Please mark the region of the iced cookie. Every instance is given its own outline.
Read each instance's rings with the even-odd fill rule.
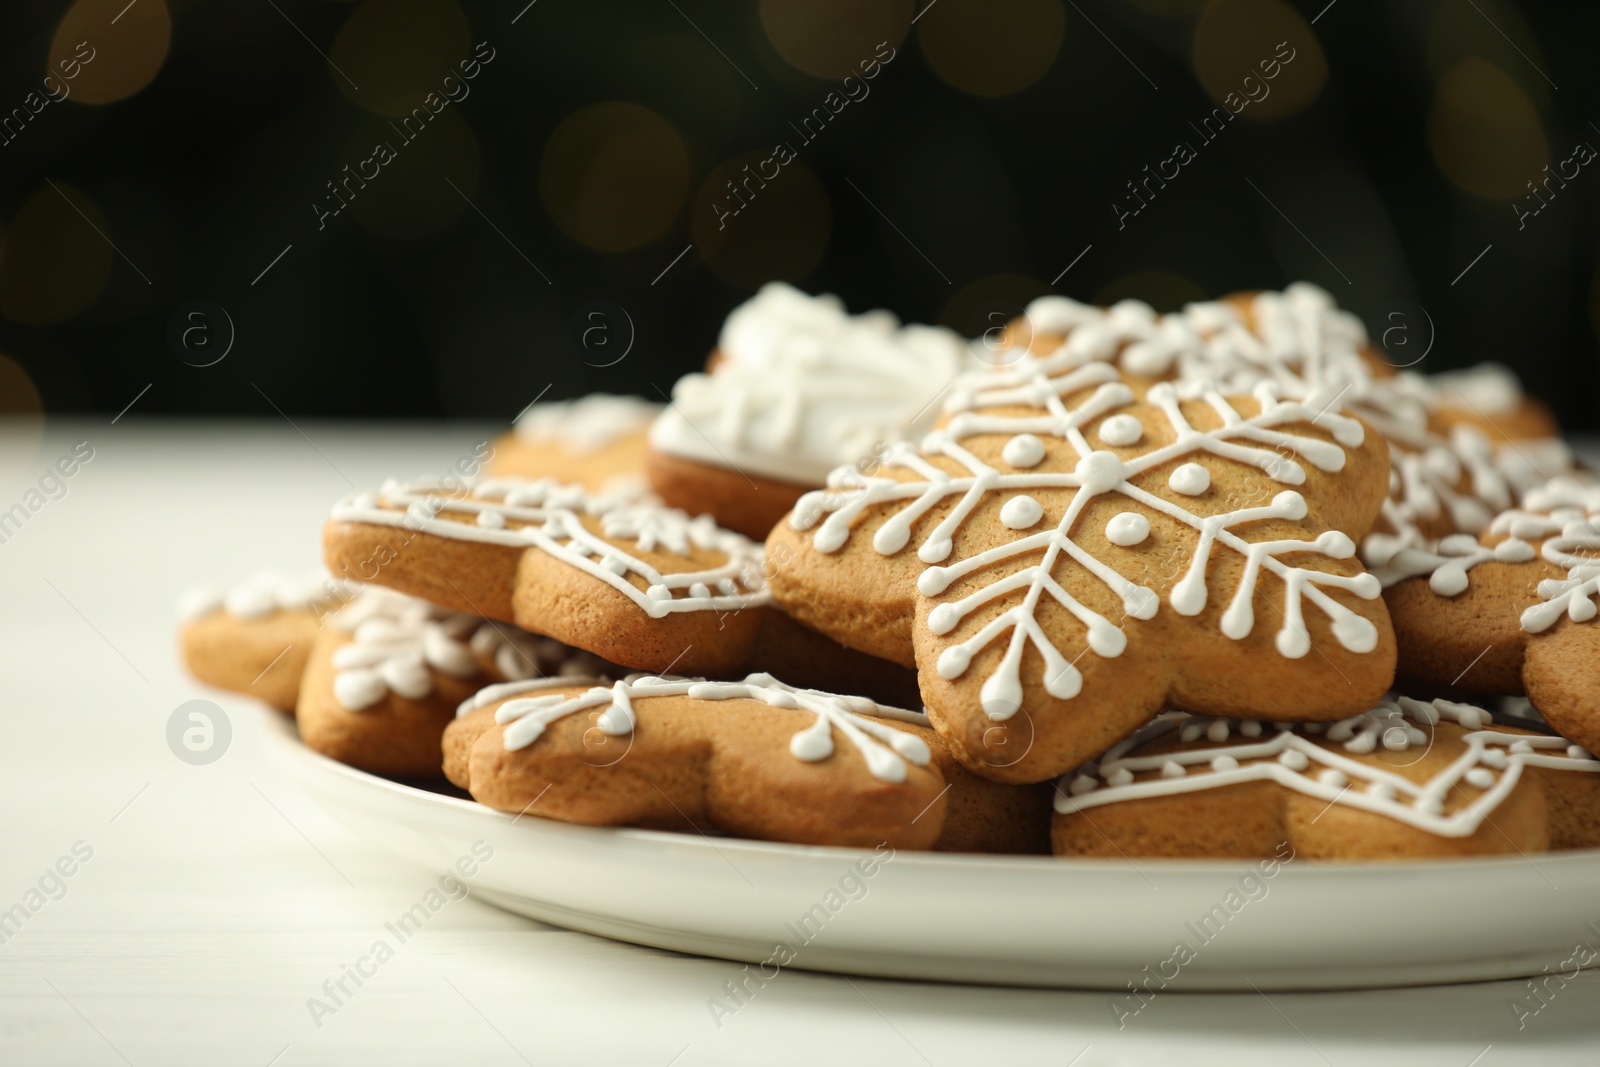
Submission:
[[[758,673],[739,683],[642,676],[584,686],[538,683],[492,687],[465,704],[444,737],[445,773],[482,803],[499,810],[584,824],[717,831],[744,837],[807,844],[972,851],[1040,851],[1048,818],[1048,796],[1036,789],[1001,786],[958,771],[948,780],[941,772],[936,741],[920,715],[858,698],[790,687]]]
[[[875,464],[886,442],[920,434],[932,424],[941,390],[970,360],[964,341],[950,330],[920,325],[903,326],[886,310],[851,317],[835,296],[808,296],[781,283],[770,283],[728,317],[709,373],[685,375],[674,387],[672,402],[650,429],[649,471],[652,488],[669,504],[694,514],[710,513],[722,526],[761,539],[806,490],[820,487],[831,470],[841,464]]]
[[[1600,590],[1600,487],[1562,478],[1528,494],[1524,507],[1498,515],[1480,539],[1458,534],[1428,547],[1404,549],[1380,571],[1402,653],[1401,670],[1407,685],[1421,692],[1452,692],[1496,696],[1526,695],[1553,729],[1592,750],[1600,748],[1600,632],[1596,625],[1596,595]]]
[[[1385,444],[1327,397],[1281,402],[1266,384],[1242,398],[1191,385],[1188,399],[1164,383],[1139,400],[1110,364],[1059,353],[958,379],[944,424],[917,448],[893,447],[878,477],[840,477],[829,490],[809,494],[769,538],[768,555],[790,561],[770,570],[773,595],[795,617],[853,647],[916,667],[931,720],[972,770],[1004,781],[1039,781],[1063,773],[1126,736],[1168,704],[1215,714],[1306,720],[1337,719],[1371,706],[1391,685],[1396,652],[1378,581],[1354,561],[1354,538],[1371,525],[1382,501],[1387,475]]]
[[[489,475],[532,478],[548,477],[601,492],[643,486],[648,428],[661,410],[661,405],[631,396],[592,394],[573,400],[535,403],[519,416],[513,431],[497,439],[487,468]]]
[[[1057,855],[1141,858],[1267,858],[1287,845],[1297,858],[1356,861],[1526,853],[1600,846],[1600,762],[1562,738],[1496,725],[1482,709],[1441,700],[1423,702],[1401,697],[1331,726],[1274,724],[1168,714],[1060,783],[1052,841]]]
[[[597,658],[506,624],[447,610],[386,589],[369,587],[331,618],[315,643],[301,689],[296,722],[307,746],[340,761],[376,773],[407,777],[438,776],[441,767],[440,738],[459,704],[487,684],[541,677],[592,674],[606,666]]]
[[[206,587],[188,591],[180,600],[180,647],[187,669],[199,682],[260,699],[273,707],[289,713],[295,709],[302,675],[313,643],[325,617],[353,595],[353,583],[334,582],[324,572],[318,571],[299,577],[264,571],[229,589]]]
[[[390,482],[377,491],[357,493],[336,505],[324,530],[324,553],[330,569],[458,610],[510,622],[634,669],[729,676],[746,663],[770,594],[764,589],[761,546],[716,525],[707,515],[697,518],[630,495],[595,494],[547,480],[495,479],[462,491],[435,484]]]

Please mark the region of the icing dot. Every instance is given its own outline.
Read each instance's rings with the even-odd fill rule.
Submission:
[[[1239,731],[1243,736],[1251,738],[1259,737],[1262,732],[1262,725],[1259,721],[1251,720],[1247,720],[1240,724]]]
[[[1335,788],[1342,788],[1349,784],[1347,774],[1339,770],[1331,768],[1322,772],[1318,778],[1321,783]]]
[[[1106,493],[1114,488],[1123,481],[1123,465],[1116,455],[1108,451],[1094,451],[1080,459],[1074,470],[1084,489],[1092,494]]]
[[[1043,514],[1043,508],[1036,499],[1027,495],[1019,495],[1008,500],[1002,507],[1000,514],[1001,522],[1009,528],[1020,530],[1030,528],[1039,522]]]
[[[1137,418],[1128,414],[1116,414],[1101,423],[1099,430],[1100,437],[1107,444],[1121,447],[1133,445],[1143,437],[1143,428]]]
[[[1205,492],[1210,487],[1210,475],[1206,468],[1194,463],[1184,463],[1173,471],[1169,479],[1169,486],[1176,492],[1191,496],[1197,496]]]
[[[1043,460],[1045,453],[1045,446],[1039,438],[1031,434],[1020,434],[1010,439],[1002,450],[1002,458],[1009,465],[1020,468],[1030,468],[1036,466]]]
[[[1510,752],[1518,754],[1530,754],[1534,751],[1532,747],[1526,740],[1520,740],[1513,743],[1510,747]]]
[[[1168,760],[1163,765],[1160,772],[1163,778],[1178,778],[1186,776],[1186,772],[1183,766],[1174,760]]]
[[[1236,759],[1230,756],[1225,755],[1217,757],[1211,761],[1212,771],[1221,772],[1231,771],[1237,769],[1239,765]]]
[[[1131,512],[1122,512],[1112,517],[1108,522],[1106,528],[1106,537],[1113,544],[1124,547],[1130,547],[1143,543],[1148,537],[1150,530],[1149,522],[1144,516]]]
[[[645,592],[646,597],[654,601],[663,601],[671,599],[671,593],[667,586],[659,584],[655,584],[648,587]]]
[[[491,510],[483,510],[478,513],[475,521],[477,525],[484,528],[496,529],[505,528],[505,518],[500,512]]]
[[[1090,792],[1097,788],[1098,784],[1095,779],[1087,775],[1078,775],[1069,786],[1070,793],[1075,796]]]
[[[1586,749],[1578,745],[1570,745],[1566,750],[1567,756],[1576,759],[1586,759],[1591,758]]]
[[[1481,789],[1488,789],[1493,786],[1495,779],[1493,772],[1485,768],[1480,767],[1469,771],[1465,776],[1466,783]]]
[[[1219,743],[1226,741],[1230,734],[1228,722],[1222,718],[1210,723],[1206,730],[1206,738],[1212,742]]]
[[[1309,758],[1303,753],[1291,749],[1281,753],[1278,760],[1283,766],[1295,771],[1304,771],[1309,764]]]
[[[1111,785],[1116,786],[1124,786],[1130,784],[1133,780],[1134,776],[1127,768],[1117,768],[1109,773],[1106,777],[1107,782]]]
[[[1395,796],[1395,787],[1389,782],[1377,781],[1370,784],[1367,790],[1367,795],[1377,800],[1393,800]]]
[[[1496,749],[1487,749],[1480,757],[1481,761],[1488,767],[1499,769],[1503,769],[1509,765],[1509,761],[1505,753]]]

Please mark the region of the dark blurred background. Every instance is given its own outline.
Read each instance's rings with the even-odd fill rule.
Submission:
[[[703,361],[726,312],[771,278],[978,335],[1048,290],[1102,303],[1134,295],[1165,309],[1235,290],[1312,279],[1361,316],[1397,362],[1437,371],[1493,358],[1513,366],[1573,429],[1597,429],[1597,247],[1596,6],[1480,0],[1133,0],[589,0],[75,0],[8,0],[0,17],[0,407],[61,413],[204,414],[510,418],[528,402],[599,389],[658,397]]]

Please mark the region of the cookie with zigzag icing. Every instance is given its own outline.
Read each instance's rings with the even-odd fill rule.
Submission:
[[[804,844],[993,852],[1047,852],[1048,788],[1004,785],[972,776],[957,763],[920,714],[877,704],[868,699],[791,687],[766,674],[753,674],[739,683],[636,675],[619,682],[539,681],[490,687],[463,705],[444,737],[444,764],[448,778],[497,810],[583,824],[724,832],[736,836]]]
[[[419,597],[446,608],[512,623],[631,668],[727,676],[745,664],[768,602],[760,546],[704,517],[695,518],[634,494],[597,494],[549,480],[490,479],[465,488],[429,483],[389,483],[377,490],[357,493],[336,505],[324,530],[324,554],[330,570]]]
[[[896,446],[874,478],[839,471],[828,490],[810,494],[769,538],[773,594],[796,617],[854,647],[916,667],[931,721],[975,772],[1008,781],[1043,781],[1108,748],[1169,704],[1205,712],[1291,720],[1333,720],[1371,706],[1391,685],[1396,652],[1378,581],[1354,560],[1355,542],[1376,519],[1387,480],[1386,444],[1359,421],[1339,411],[1334,395],[1283,402],[1266,383],[1247,396],[1226,396],[1196,383],[1154,385],[1141,401],[1110,364],[1059,354],[957,379],[943,424],[917,447]]]
[[[1058,783],[1052,839],[1056,855],[1137,858],[1270,858],[1287,845],[1298,858],[1359,861],[1540,852],[1600,846],[1600,764],[1587,751],[1562,738],[1495,724],[1483,709],[1441,700],[1425,702],[1399,697],[1335,724],[1291,725],[1168,714]]]
[[[1523,507],[1500,513],[1478,539],[1460,534],[1398,552],[1377,572],[1383,581],[1401,652],[1401,673],[1414,691],[1499,696],[1527,696],[1554,730],[1592,749],[1600,749],[1600,626],[1596,622],[1600,592],[1600,486],[1563,477],[1527,494]]]

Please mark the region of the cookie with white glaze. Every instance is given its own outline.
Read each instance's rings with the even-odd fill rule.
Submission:
[[[334,582],[324,572],[318,571],[297,577],[277,572],[261,572],[230,588],[207,587],[190,590],[179,601],[181,655],[190,674],[203,683],[259,699],[282,712],[294,712],[302,676],[314,641],[326,616],[340,607],[355,592],[352,583]]]
[[[803,844],[967,851],[1042,851],[1048,819],[1048,792],[987,782],[957,769],[948,781],[942,772],[937,740],[920,715],[859,698],[791,687],[760,673],[736,683],[644,676],[579,685],[539,682],[492,687],[465,704],[443,740],[447,776],[482,803],[502,811],[591,825],[725,832],[736,836]]]
[[[440,739],[460,703],[488,684],[539,677],[592,674],[606,666],[595,657],[503,623],[445,609],[386,589],[370,586],[329,619],[316,641],[305,673],[296,716],[301,738],[309,747],[339,761],[375,773],[405,777],[432,777],[441,773]]]
[[[1102,752],[1170,703],[1204,712],[1329,721],[1371,706],[1391,685],[1396,653],[1378,582],[1354,561],[1354,538],[1370,526],[1381,504],[1387,475],[1385,443],[1326,397],[1281,402],[1267,385],[1244,397],[1157,384],[1140,401],[1109,363],[1059,354],[957,379],[944,424],[917,448],[892,448],[880,475],[860,480],[846,471],[828,491],[810,494],[769,538],[774,596],[792,615],[849,645],[917,668],[930,720],[973,771],[1005,781],[1042,781]]]
[[[1500,696],[1527,696],[1552,728],[1586,747],[1600,750],[1600,628],[1596,622],[1600,592],[1600,486],[1560,478],[1528,494],[1524,506],[1500,514],[1480,538],[1459,535],[1397,553],[1379,572],[1401,647],[1401,674],[1415,691]]]
[[[1524,854],[1600,845],[1600,761],[1566,739],[1495,724],[1483,709],[1441,700],[1423,702],[1400,696],[1360,715],[1329,725],[1296,725],[1169,714],[1058,783],[1052,836],[1056,855],[1078,857],[1254,859],[1276,856],[1286,844],[1298,858],[1357,861]]]
[[[761,539],[806,490],[821,487],[830,470],[844,463],[872,463],[885,442],[920,433],[931,425],[941,387],[972,361],[964,341],[955,333],[938,327],[902,324],[883,309],[852,316],[833,295],[811,296],[775,281],[729,315],[707,373],[686,375],[674,386],[672,402],[650,428],[649,472],[652,489],[668,503],[694,514],[710,513],[723,526]]]
[[[534,403],[520,415],[512,431],[496,439],[486,468],[491,477],[551,478],[601,493],[644,486],[648,428],[663,406],[637,397],[595,393],[571,400]]]
[[[548,480],[489,479],[462,491],[435,484],[390,482],[379,490],[357,493],[336,505],[324,531],[324,554],[330,569],[417,596],[444,607],[509,622],[631,668],[728,676],[745,664],[767,603],[760,546],[701,517],[695,518],[632,494],[596,494]]]

